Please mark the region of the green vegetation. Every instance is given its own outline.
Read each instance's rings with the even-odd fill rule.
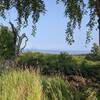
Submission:
[[[29,66],[33,67],[33,70],[35,66],[36,70],[38,68],[40,68],[44,74],[58,73],[59,72],[65,74],[66,74],[68,70],[69,74],[73,69],[73,68],[77,67],[76,66],[75,62],[76,63],[72,57],[73,56],[69,56],[71,55],[64,53],[59,54],[61,55],[51,54],[46,54],[36,53],[29,52],[25,53],[20,56],[19,57],[17,60],[17,61],[19,65],[17,66],[25,66],[29,67]]]
[[[87,34],[86,43],[90,42],[91,38],[91,33],[93,29],[94,27],[95,29],[95,25],[96,27],[98,22],[99,37],[98,35],[99,39],[99,46],[100,44],[100,1],[98,0],[87,0],[87,2],[84,0],[55,0],[55,2],[60,3],[58,2],[62,2],[64,3],[64,7],[65,11],[64,13],[67,20],[67,28],[65,34],[66,32],[66,41],[71,45],[74,41],[74,37],[73,35],[75,28],[79,27],[80,30],[81,26],[82,20],[86,14],[89,18],[87,23],[86,24],[88,28],[87,30]],[[28,25],[28,21],[29,15],[31,18],[33,22],[33,26],[32,24],[34,30],[33,31],[33,35],[34,35],[36,28],[36,24],[38,21],[40,17],[41,13],[42,13],[42,14],[46,12],[45,4],[44,0],[31,0],[33,1],[27,0],[23,0],[25,1],[19,0],[0,0],[0,17],[7,18],[6,13],[6,11],[9,11],[14,8],[16,9],[17,13],[18,16],[15,18],[17,23],[16,23],[18,26],[20,31],[21,26],[22,27],[26,27]],[[31,14],[33,16],[30,16]]]
[[[91,53],[86,56],[86,59],[96,61],[100,61],[100,46],[99,46],[95,43],[94,43],[92,48]]]
[[[9,59],[13,58],[14,54],[14,50],[13,39],[13,35],[12,31],[11,31],[6,27],[1,26],[0,29],[0,58]]]
[[[3,72],[0,76],[0,100],[99,100],[97,92],[91,88],[84,89],[84,90],[80,92],[80,91],[73,89],[69,83],[67,82],[69,81],[65,81],[59,77],[47,77],[41,76],[38,74],[35,73],[37,72],[26,70],[25,71],[19,70],[11,70]]]
[[[45,5],[43,0],[31,0],[33,1],[27,0],[24,1],[20,0],[8,0],[10,1],[6,0],[0,0],[0,17],[7,18],[5,11],[5,10],[8,11],[12,9],[13,8],[15,8],[17,12],[18,16],[15,18],[17,22],[19,29],[22,27],[24,27],[28,25],[28,19],[31,14],[33,16],[31,16],[33,23],[33,28],[35,28],[35,25],[38,20],[39,20],[41,13],[45,13]]]
[[[44,78],[43,76],[41,79],[39,75],[34,73],[35,72],[29,72],[28,70],[24,71],[17,71],[13,70],[2,74],[0,77],[0,100],[63,100],[61,99],[66,100],[66,99],[70,100],[74,100],[71,98],[73,98],[71,93],[69,89],[68,90],[69,86],[69,85],[64,83],[64,81],[58,78]]]
[[[90,54],[82,56],[76,56],[70,55],[66,53],[56,54],[49,54],[35,53],[31,52],[21,53],[22,51],[25,47],[28,40],[28,39],[25,33],[21,34],[20,33],[21,29],[27,26],[29,22],[28,23],[28,18],[31,17],[33,22],[32,27],[33,31],[32,35],[34,36],[36,31],[36,23],[37,23],[39,19],[41,14],[45,13],[45,5],[44,0],[0,0],[0,17],[2,17],[6,19],[8,17],[6,13],[6,12],[11,10],[11,9],[15,8],[17,12],[17,16],[14,20],[15,20],[13,24],[11,19],[9,17],[9,23],[11,27],[12,30],[10,30],[6,27],[2,26],[0,26],[0,100],[100,100],[100,46],[100,1],[98,0],[87,0],[87,3],[85,3],[85,0],[54,0],[58,2],[56,3],[62,2],[64,3],[65,11],[65,17],[68,19],[66,33],[66,41],[71,45],[74,41],[73,35],[74,31],[74,30],[77,26],[81,27],[82,18],[87,14],[90,18],[87,24],[88,30],[87,29],[87,34],[86,43],[90,42],[91,38],[91,33],[96,23],[98,23],[99,37],[99,46],[96,45],[98,44],[94,44]],[[21,49],[21,45],[23,41],[23,39],[27,39],[25,40],[25,44]],[[14,24],[18,25],[15,28]]]
[[[74,34],[73,36],[74,31],[77,27],[78,26],[80,30],[80,27],[81,29],[82,19],[87,15],[89,19],[88,18],[86,25],[87,29],[86,33],[87,31],[86,43],[89,43],[91,40],[91,34],[96,25],[98,25],[98,29],[99,31],[98,33],[99,37],[98,35],[99,39],[99,47],[100,45],[100,0],[87,0],[87,2],[84,0],[56,0],[59,2],[57,3],[62,2],[64,3],[65,12],[64,12],[66,19],[68,18],[69,20],[67,21],[66,38],[66,42],[67,40],[69,44],[72,44],[74,41]]]
[[[0,91],[1,89],[0,94],[0,100],[26,100],[24,99],[31,100],[41,100],[41,94],[42,88],[39,81],[40,81],[38,76],[36,75],[33,74],[35,73],[29,73],[29,71],[22,71],[24,72],[18,71],[16,71],[12,70],[14,71],[3,73],[0,77]]]
[[[54,54],[46,54],[35,52],[28,52],[21,54],[14,62],[15,65],[13,66],[10,60],[8,60],[0,59],[0,100],[67,100],[99,100],[100,98],[100,61],[95,61],[90,59],[86,59],[85,55],[83,56],[79,55],[73,56],[66,53]]]
[[[47,75],[57,74],[68,75],[78,75],[82,74],[85,77],[93,77],[99,80],[100,82],[100,61],[95,61],[84,59],[87,57],[83,56],[73,56],[65,53],[57,54],[47,54],[37,53],[27,52],[23,54],[17,59],[18,66],[22,66],[23,67],[19,67],[23,69],[25,65],[28,69],[30,67],[36,70],[39,69],[40,69],[41,73]]]

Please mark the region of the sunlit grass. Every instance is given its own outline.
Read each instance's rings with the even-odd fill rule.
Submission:
[[[53,78],[41,76],[33,71],[25,70],[26,71],[18,70],[8,70],[10,71],[6,71],[1,74],[0,79],[0,100],[64,100],[68,99],[69,100],[73,100],[73,96],[69,87],[69,84],[64,82],[61,78],[57,77],[51,77]]]
[[[85,100],[85,99],[82,98],[87,98],[86,100],[90,100],[89,98],[96,98],[96,92],[90,91],[90,93],[87,97],[85,96],[87,93],[85,94],[76,90],[72,89],[72,88],[68,82],[66,80],[66,82],[60,77],[56,76],[50,77],[46,76],[42,76],[39,74],[33,71],[25,70],[10,70],[8,71],[4,71],[0,76],[0,100]],[[91,94],[94,93],[93,95]],[[93,99],[96,100],[98,99]]]
[[[4,74],[1,75],[3,76],[0,76],[0,100],[41,100],[42,91],[41,82],[39,75],[38,75],[33,72],[30,73],[28,70],[24,71],[16,71],[12,70],[14,71],[4,73]]]
[[[74,100],[74,96],[72,91],[70,87],[70,84],[67,82],[63,82],[65,81],[60,78],[61,77],[55,76],[56,77],[41,76],[35,72],[34,71],[24,70],[26,71],[20,70],[8,70],[10,71],[6,71],[1,74],[0,79],[0,100]]]

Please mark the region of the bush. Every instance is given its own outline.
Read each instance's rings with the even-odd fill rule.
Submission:
[[[22,54],[18,59],[18,66],[25,66],[30,67],[30,66],[34,68],[34,66],[37,70],[38,68],[41,69],[43,75],[44,74],[54,74],[61,73],[65,75],[70,74],[74,74],[76,73],[78,69],[76,61],[75,61],[71,55],[65,53],[57,54],[46,54],[36,53],[29,52]]]
[[[99,100],[98,96],[97,98],[97,93],[93,88],[89,88],[84,91],[84,95],[86,99],[87,100]]]
[[[29,52],[28,52],[21,54],[17,59],[17,66],[21,66],[21,68],[26,68],[24,67],[30,68],[30,67],[34,69],[38,69],[36,68],[40,67],[41,63],[43,65],[42,63],[44,62],[43,59],[44,54],[43,56],[43,54],[36,52],[38,53]]]
[[[80,66],[80,71],[84,77],[86,77],[93,78],[93,77],[100,81],[100,62],[96,62],[84,60],[82,64]]]
[[[94,43],[92,48],[91,53],[86,56],[86,59],[91,60],[98,61],[96,60],[100,61],[100,46],[96,46],[98,45],[95,43]]]
[[[76,62],[71,55],[65,53],[61,53],[58,57],[58,62],[59,70],[65,75],[72,74],[76,74],[78,70],[78,67]]]
[[[27,66],[27,68],[31,68],[30,67],[37,70],[40,69],[40,72],[45,75],[52,75],[56,74],[69,75],[76,75],[76,74],[80,75],[82,73],[83,76],[86,77],[95,77],[95,78],[100,80],[100,61],[94,61],[96,62],[88,60],[87,60],[83,57],[85,56],[73,56],[65,53],[57,54],[44,54],[38,53],[26,52],[28,53],[23,53],[18,59],[18,66],[23,66],[19,68],[25,68],[23,67]]]
[[[15,52],[13,46],[13,33],[6,27],[2,26],[1,28],[0,26],[0,57],[6,59],[12,59],[10,58],[14,57]]]

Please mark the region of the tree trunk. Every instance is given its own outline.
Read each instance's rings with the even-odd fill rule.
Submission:
[[[95,3],[96,11],[98,18],[98,23],[99,35],[99,47],[100,45],[100,0],[96,0]]]
[[[17,38],[18,32],[16,28],[14,27],[13,23],[9,22],[11,26],[14,37],[13,38],[13,47],[14,57],[15,59],[17,55],[16,54],[16,48]]]
[[[99,27],[98,25],[99,33],[99,47],[100,45],[100,17],[99,15],[98,23]]]

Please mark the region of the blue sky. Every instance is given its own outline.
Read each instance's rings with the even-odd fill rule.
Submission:
[[[51,50],[67,50],[65,51],[69,50],[82,51],[88,51],[90,50],[92,45],[94,42],[98,43],[98,31],[95,31],[94,29],[92,36],[93,36],[93,40],[87,45],[87,47],[85,46],[86,34],[86,24],[88,20],[88,18],[87,16],[83,19],[82,26],[81,30],[77,29],[76,29],[74,34],[75,44],[74,42],[72,46],[71,44],[71,46],[66,43],[65,37],[65,33],[66,25],[67,21],[64,15],[64,8],[62,4],[58,4],[57,6],[56,1],[57,0],[43,0],[45,1],[46,9],[47,10],[45,15],[41,15],[41,16],[37,24],[37,32],[35,37],[34,37],[30,35],[31,33],[31,28],[32,22],[30,18],[29,19],[29,25],[26,29],[22,30],[22,33],[25,32],[29,38],[29,40],[25,49],[29,49],[28,50],[32,49],[36,49]],[[0,19],[0,23],[3,23],[5,25],[9,25],[7,24],[9,20],[10,19],[14,19],[16,17],[16,13],[15,9],[13,9],[9,12],[11,13],[7,13],[8,18],[5,22],[1,17]]]

